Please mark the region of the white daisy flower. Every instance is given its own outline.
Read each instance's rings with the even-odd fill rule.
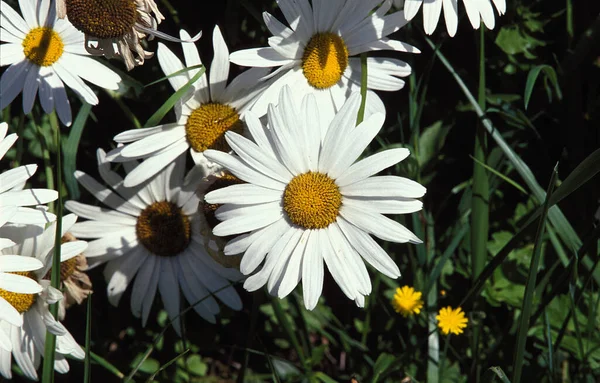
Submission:
[[[217,25],[213,33],[213,46],[215,54],[210,69],[210,76],[202,75],[193,86],[189,95],[184,97],[175,109],[177,122],[144,129],[137,129],[126,131],[117,135],[114,140],[125,145],[108,153],[109,160],[115,162],[124,162],[142,158],[146,160],[125,178],[125,187],[135,186],[151,178],[181,154],[189,149],[194,160],[208,175],[214,165],[205,160],[203,152],[207,149],[229,150],[223,138],[223,133],[228,130],[242,132],[244,126],[241,118],[256,96],[269,83],[257,83],[268,71],[261,68],[243,72],[227,85],[229,73],[228,48]],[[201,61],[195,43],[182,43],[186,66],[166,47],[159,43],[158,52],[158,60],[165,75],[170,75],[185,68],[200,65]],[[197,68],[169,78],[170,83],[175,91],[180,90],[198,71]],[[181,36],[185,40],[189,35],[182,29]]]
[[[15,293],[0,287],[0,296],[12,306],[11,315],[7,316],[4,309],[0,310],[0,334],[5,333],[10,341],[10,347],[0,347],[0,374],[6,378],[11,380],[11,352],[15,361],[28,379],[38,380],[37,372],[45,346],[46,330],[57,336],[55,370],[60,373],[69,372],[69,365],[66,359],[67,355],[79,359],[84,359],[84,352],[66,328],[50,314],[48,304],[57,303],[62,297],[61,292],[50,286],[50,281],[45,278],[52,265],[56,222],[53,222],[46,230],[39,225],[6,225],[0,229],[0,237],[9,238],[14,244],[0,251],[0,259],[19,257],[18,263],[23,265],[32,264],[36,259],[35,266],[41,262],[42,267],[34,271],[26,267],[12,273],[29,280],[27,284],[33,287],[39,283],[44,290],[32,289],[25,293]],[[61,244],[61,262],[67,262],[85,249],[88,244],[84,241],[76,241]],[[62,221],[63,235],[73,224],[78,217],[71,214],[64,217]],[[14,316],[15,309],[18,313],[18,318]]]
[[[302,101],[301,111],[297,109],[289,87],[283,87],[277,107],[269,106],[268,114],[269,128],[264,128],[257,117],[250,112],[245,117],[254,142],[233,132],[226,132],[226,139],[237,155],[210,150],[205,155],[248,184],[236,185],[210,192],[204,197],[208,203],[225,204],[214,213],[221,222],[212,231],[217,236],[239,235],[225,246],[225,255],[243,253],[240,269],[246,275],[253,273],[265,259],[262,269],[246,279],[244,287],[251,292],[266,284],[270,293],[281,298],[289,294],[302,279],[304,302],[307,309],[314,309],[322,290],[324,272],[323,261],[344,293],[360,306],[364,306],[364,296],[371,292],[371,282],[363,260],[390,278],[400,277],[400,271],[394,262],[370,235],[387,241],[421,243],[415,235],[399,223],[382,214],[411,214],[422,209],[422,202],[415,199],[424,196],[426,189],[416,182],[402,177],[372,175],[405,159],[410,152],[403,148],[386,150],[354,163],[381,128],[386,115],[377,112],[355,127],[356,116],[360,101],[359,93],[353,93],[327,128],[319,127],[321,110],[316,97],[308,94]],[[320,139],[320,131],[326,131],[324,139]]]
[[[452,37],[456,34],[458,22],[458,0],[404,0],[404,11],[407,20],[412,20],[423,3],[423,15],[424,29],[427,34],[432,34],[436,29],[442,9],[444,10],[444,17],[448,33]],[[488,29],[494,29],[495,25],[495,17],[492,2],[501,16],[506,12],[506,0],[462,0],[468,17],[474,29],[478,29],[482,20]]]
[[[0,110],[10,104],[19,93],[23,92],[23,110],[26,115],[30,113],[38,92],[42,108],[47,114],[56,109],[60,121],[68,127],[72,121],[71,110],[65,88],[65,84],[72,89],[89,104],[94,105],[98,104],[98,98],[90,87],[84,83],[82,79],[106,89],[116,90],[121,79],[119,75],[90,57],[84,48],[84,35],[73,27],[68,21],[57,19],[54,5],[48,0],[19,0],[23,18],[4,1],[0,2],[0,40],[7,43],[0,46],[0,66],[11,65],[0,78]]]
[[[45,211],[43,207],[34,208],[26,207],[39,205],[54,201],[59,197],[57,191],[46,189],[23,189],[27,180],[33,176],[37,169],[37,165],[32,164],[17,167],[0,173],[0,228],[7,222],[26,224],[45,224],[55,220],[56,216]],[[17,134],[14,133],[7,136],[8,126],[5,122],[0,123],[0,161],[18,138]]]
[[[79,183],[109,208],[103,208],[68,200],[66,207],[88,221],[75,224],[70,232],[78,238],[98,238],[91,241],[85,254],[90,268],[108,261],[104,274],[108,284],[107,291],[109,301],[116,306],[129,284],[133,284],[131,299],[131,310],[134,315],[142,318],[142,326],[146,323],[158,288],[164,306],[177,332],[181,332],[180,320],[175,318],[181,312],[180,291],[200,316],[213,324],[220,308],[212,293],[233,310],[241,310],[242,304],[241,299],[229,281],[241,279],[240,271],[225,268],[213,260],[205,248],[209,239],[202,234],[203,229],[198,211],[200,201],[195,191],[200,178],[195,176],[195,171],[189,172],[184,181],[185,156],[179,156],[147,183],[130,188],[124,187],[124,180],[112,170],[103,150],[98,150],[99,173],[110,188],[105,187],[85,173],[77,171],[75,175]],[[126,170],[130,172],[134,164],[124,163]]]
[[[156,36],[171,41],[182,42],[177,39],[156,30],[157,26],[165,18],[160,12],[154,0],[57,0],[56,5],[59,19],[67,17],[74,26],[85,34],[85,47],[88,52],[94,55],[103,55],[109,58],[120,58],[125,64],[128,71],[137,65],[143,65],[145,59],[151,58],[154,54],[145,50],[141,42],[145,39],[151,40]],[[195,41],[200,38],[200,33],[191,40]]]
[[[268,104],[276,101],[282,86],[289,85],[294,91],[295,100],[299,102],[305,94],[312,94],[316,97],[324,123],[332,118],[341,107],[352,91],[360,90],[361,74],[360,53],[384,50],[419,53],[418,49],[402,42],[385,37],[399,29],[407,23],[402,11],[386,15],[391,6],[391,1],[385,1],[371,14],[372,9],[380,4],[382,0],[349,1],[313,0],[311,6],[307,0],[277,0],[289,26],[284,25],[269,13],[263,13],[265,24],[273,36],[268,39],[269,47],[249,49],[233,52],[229,60],[239,65],[254,67],[279,67],[273,74],[277,79],[259,98],[251,110],[261,116],[266,112]],[[376,90],[395,91],[404,87],[404,81],[397,77],[406,77],[412,72],[408,64],[395,58],[379,57],[368,57],[367,62],[367,88]],[[384,112],[384,105],[376,94],[369,90],[367,100],[367,115],[376,112]]]
[[[43,265],[40,261],[34,258],[26,257],[22,257],[18,255],[0,255],[0,322],[6,321],[16,326],[22,326],[23,321],[20,314],[3,296],[12,296],[18,294],[36,294],[42,292],[42,287],[36,281],[16,273],[28,272],[40,269]],[[12,351],[12,343],[9,336],[0,327],[0,348],[8,352]],[[0,238],[0,254],[2,254],[2,250],[15,245],[14,241],[4,238]]]

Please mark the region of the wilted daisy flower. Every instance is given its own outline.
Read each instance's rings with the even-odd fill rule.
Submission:
[[[396,312],[406,317],[413,314],[419,314],[423,306],[423,302],[421,298],[422,293],[418,291],[415,291],[413,287],[404,286],[401,288],[397,288],[392,300],[392,304]]]
[[[228,49],[217,25],[213,33],[213,46],[215,54],[210,69],[210,77],[204,74],[194,83],[190,92],[175,109],[177,122],[144,129],[129,130],[119,134],[114,138],[116,142],[127,144],[108,153],[109,160],[115,162],[124,162],[142,158],[146,160],[125,178],[125,186],[135,186],[155,175],[182,153],[189,149],[195,163],[201,167],[205,175],[210,174],[214,165],[205,159],[203,152],[207,149],[230,150],[222,136],[228,130],[242,132],[244,125],[241,119],[244,113],[254,100],[257,93],[269,83],[256,84],[258,79],[268,72],[262,69],[249,70],[239,75],[227,86],[229,72]],[[186,66],[165,46],[159,43],[158,60],[166,76],[201,63],[197,48],[193,43],[182,43]],[[176,92],[194,77],[199,69],[193,69],[169,78],[170,83]],[[181,37],[188,38],[188,33],[182,30]]]
[[[386,15],[392,4],[387,0],[371,14],[371,10],[383,1],[344,1],[314,0],[311,6],[307,0],[277,0],[290,28],[283,24],[269,13],[263,13],[265,24],[273,36],[268,39],[269,47],[249,49],[233,52],[229,60],[239,65],[254,67],[279,67],[274,73],[277,79],[258,99],[252,110],[260,115],[264,114],[269,103],[275,102],[282,87],[287,84],[294,89],[294,96],[298,103],[305,94],[313,94],[316,98],[323,118],[327,121],[339,110],[351,92],[360,89],[361,77],[360,57],[354,57],[365,52],[385,50],[419,53],[418,49],[402,42],[385,37],[407,24],[402,11]],[[404,87],[404,81],[398,78],[407,76],[412,72],[408,64],[395,58],[371,57],[367,59],[368,71],[367,88],[376,90],[395,91]],[[384,111],[383,103],[375,93],[368,91],[367,104],[369,111]]]
[[[226,132],[226,139],[237,155],[210,150],[205,153],[208,158],[220,164],[247,184],[235,185],[207,193],[206,202],[225,204],[214,213],[221,222],[212,230],[215,235],[226,236],[244,233],[229,242],[225,248],[225,254],[243,254],[240,269],[244,274],[252,274],[266,258],[261,270],[246,279],[244,287],[251,292],[266,284],[270,294],[285,298],[302,279],[305,307],[314,308],[321,293],[324,274],[323,261],[344,293],[362,307],[365,296],[371,292],[371,282],[363,259],[388,277],[397,278],[400,274],[398,267],[370,235],[387,241],[421,243],[415,235],[399,223],[382,215],[411,213],[421,210],[423,204],[415,199],[425,195],[425,188],[412,180],[395,176],[373,176],[374,174],[403,160],[410,154],[405,148],[387,150],[354,163],[382,127],[386,115],[377,113],[355,127],[356,115],[360,102],[360,95],[354,92],[328,127],[320,127],[319,110],[314,95],[304,97],[301,110],[297,110],[288,86],[282,89],[278,106],[270,105],[268,113],[269,129],[265,128],[252,112],[247,113],[246,120],[254,142],[234,132]],[[320,139],[322,130],[326,132],[324,140]]]
[[[59,307],[58,316],[59,320],[63,320],[66,313],[66,309],[76,304],[80,305],[92,292],[92,284],[90,278],[85,272],[87,269],[87,261],[82,252],[66,261],[62,262],[60,266],[60,280],[63,291],[64,298],[59,303]],[[71,233],[67,232],[62,238],[62,242],[71,242],[77,240]],[[51,278],[51,270],[49,270],[46,276],[46,280]]]
[[[131,70],[134,66],[143,64],[145,59],[152,57],[153,53],[145,50],[141,43],[143,39],[152,40],[155,36],[172,41],[181,41],[156,30],[157,26],[165,18],[158,9],[154,0],[56,0],[59,19],[67,16],[69,20],[77,29],[85,34],[85,49],[92,54],[105,56],[109,58],[119,58],[125,63],[127,70]],[[193,39],[198,40],[200,34]]]
[[[454,309],[450,306],[440,309],[439,314],[435,317],[438,321],[438,326],[445,335],[452,333],[456,335],[463,333],[463,329],[467,327],[468,320],[465,316],[465,314],[460,307]]]
[[[44,224],[56,220],[56,215],[46,212],[43,207],[37,208],[31,208],[26,206],[34,206],[44,204],[55,200],[59,197],[56,191],[47,189],[23,189],[27,180],[37,171],[37,165],[32,164],[21,166],[5,171],[0,174],[0,227],[7,222],[29,224]],[[0,123],[0,162],[6,153],[18,138],[17,134],[14,133],[7,136],[8,125],[5,123]]]
[[[442,9],[444,10],[444,17],[448,33],[451,37],[456,34],[458,22],[458,0],[404,0],[404,10],[407,21],[413,19],[417,13],[422,3],[423,5],[423,13],[424,29],[427,34],[431,34],[435,31]],[[493,29],[495,26],[495,17],[492,2],[501,16],[506,12],[506,4],[505,0],[462,0],[468,17],[474,29],[478,29],[482,20],[488,29]]]
[[[24,259],[34,259],[40,261],[44,267],[34,271],[19,271],[14,273],[31,280],[28,285],[40,284],[44,289],[39,293],[16,293],[0,288],[0,294],[19,314],[22,326],[3,316],[5,310],[0,310],[0,333],[5,332],[11,341],[11,349],[0,347],[0,374],[7,379],[11,379],[11,351],[15,361],[28,379],[37,380],[37,369],[44,353],[46,330],[57,336],[55,370],[60,373],[69,372],[69,365],[66,359],[67,355],[79,359],[84,359],[84,352],[64,326],[53,318],[47,306],[63,298],[60,291],[50,286],[50,281],[44,278],[52,264],[56,226],[56,221],[45,230],[39,225],[6,225],[0,229],[0,237],[10,238],[15,244],[0,251],[0,259],[18,254],[24,264],[32,262]],[[67,261],[84,250],[87,244],[83,240],[61,244],[61,262]],[[63,218],[62,225],[65,232],[76,220],[75,215],[68,215]]]
[[[0,80],[0,110],[10,104],[19,93],[23,92],[23,112],[29,115],[38,92],[42,109],[49,114],[55,109],[62,123],[69,126],[72,120],[71,110],[65,89],[65,83],[89,104],[94,105],[98,104],[98,99],[90,87],[84,83],[82,79],[104,88],[116,90],[121,79],[119,75],[90,57],[83,47],[83,34],[77,31],[68,21],[57,19],[55,9],[50,0],[19,0],[23,18],[2,0],[0,11],[2,22],[0,29],[0,41],[7,42],[0,47],[0,66],[10,65]]]
[[[65,203],[68,209],[90,220],[75,224],[69,232],[80,238],[98,238],[90,242],[85,254],[91,267],[108,261],[104,274],[108,283],[107,291],[109,301],[116,306],[129,284],[134,283],[131,298],[131,309],[134,315],[143,319],[141,323],[145,326],[158,288],[164,306],[170,318],[175,319],[182,309],[180,299],[181,292],[200,316],[213,324],[220,309],[212,294],[216,295],[224,304],[235,310],[240,310],[242,306],[241,300],[229,281],[242,277],[237,270],[225,268],[213,260],[205,249],[207,239],[202,233],[198,211],[200,201],[195,191],[199,180],[193,171],[184,179],[185,156],[178,157],[146,184],[130,188],[125,188],[121,177],[111,169],[103,151],[98,149],[99,173],[111,189],[105,187],[83,172],[77,171],[75,175],[80,184],[109,208],[103,208],[72,201]],[[173,320],[176,331],[181,332],[180,320]],[[126,170],[131,170],[132,164],[125,163]]]

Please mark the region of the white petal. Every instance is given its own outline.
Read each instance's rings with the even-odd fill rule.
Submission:
[[[250,184],[241,184],[237,185],[234,185],[212,191],[205,196],[206,201],[211,204],[217,204],[232,203],[242,205],[264,203],[276,201],[281,199],[282,195],[281,191],[269,189]]]
[[[0,255],[0,272],[14,272],[33,271],[42,268],[43,264],[37,259],[32,257],[15,255]],[[40,290],[36,292],[40,292]]]
[[[340,192],[346,196],[377,197],[394,198],[392,197],[413,198],[420,198],[425,194],[426,190],[423,186],[416,182],[406,178],[394,176],[374,176],[340,188]]]
[[[383,240],[400,243],[409,242],[418,244],[423,242],[405,227],[399,223],[388,218],[378,213],[374,213],[369,211],[361,211],[346,205],[340,209],[341,216],[360,229],[374,235]]]
[[[375,154],[357,162],[352,165],[339,177],[335,181],[338,186],[343,187],[367,178],[385,169],[402,161],[410,155],[410,151],[405,148],[396,148],[383,151]]]
[[[229,74],[229,51],[218,26],[215,26],[213,33],[213,40],[214,56],[210,70],[210,80],[209,78],[211,99],[216,100],[221,100],[226,86]]]

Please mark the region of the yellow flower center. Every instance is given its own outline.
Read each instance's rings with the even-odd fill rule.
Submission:
[[[191,229],[189,219],[178,206],[173,203],[165,201],[161,201],[152,204],[142,211],[137,220],[136,227],[136,232],[138,239],[148,251],[158,256],[163,256],[168,257],[177,255],[187,248],[191,237]]]
[[[404,286],[397,289],[392,301],[392,304],[396,312],[400,313],[405,317],[412,314],[418,314],[423,306],[423,302],[421,299],[422,293],[414,290],[414,288],[408,286]]]
[[[339,188],[331,178],[325,174],[316,172],[308,172],[303,174],[296,176],[291,180],[284,191],[283,208],[292,222],[301,227],[308,229],[319,229],[324,228],[336,221],[342,202],[342,197]]]
[[[457,335],[462,333],[463,329],[467,327],[468,320],[460,307],[453,310],[451,306],[447,306],[449,307],[442,308],[436,318],[438,321],[438,325],[442,331],[442,333],[447,335],[450,332]]]
[[[0,288],[0,297],[4,298],[7,302],[11,304],[19,313],[23,313],[29,310],[30,308],[35,302],[37,298],[37,294],[24,294],[11,292]],[[14,274],[24,276],[32,279],[37,280],[33,272],[12,272],[9,274]]]
[[[311,86],[318,89],[325,89],[331,87],[339,81],[348,64],[348,50],[344,42],[340,36],[330,32],[322,32],[314,35],[308,43],[304,51],[302,59],[302,67],[304,75]]]
[[[54,64],[62,56],[64,49],[64,44],[58,33],[51,28],[43,27],[38,27],[29,31],[22,43],[24,55],[32,62],[40,66],[49,66]]]
[[[187,140],[190,146],[198,152],[202,152],[208,149],[214,149],[224,151],[230,151],[229,145],[226,142],[224,135],[226,131],[231,130],[240,133],[243,131],[243,124],[236,110],[230,106],[218,103],[207,103],[194,110],[188,118],[185,127]]]
[[[64,282],[66,280],[75,272],[77,264],[77,257],[74,257],[60,263],[60,282]],[[45,275],[43,279],[51,279],[52,272],[52,268],[50,268],[46,275]]]
[[[75,28],[88,35],[102,39],[120,38],[132,30],[137,20],[137,8],[134,0],[66,0],[67,15],[69,20]]]

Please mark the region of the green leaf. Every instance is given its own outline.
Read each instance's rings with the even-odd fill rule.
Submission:
[[[160,364],[156,359],[150,358],[144,358],[144,354],[140,353],[134,359],[130,364],[132,368],[139,365],[138,370],[148,374],[152,374],[159,370]]]
[[[394,362],[396,358],[393,355],[385,353],[381,353],[377,359],[373,368],[374,371],[373,376],[372,383],[376,383],[381,375],[386,372],[389,368]]]
[[[443,146],[448,133],[449,133],[450,129],[449,127],[444,127],[441,120],[440,120],[425,128],[422,134],[420,135],[418,143],[418,162],[420,167],[423,168],[427,166],[437,155]]]
[[[313,378],[314,377],[324,383],[336,383],[338,382],[327,375],[321,372],[317,372],[313,374]]]
[[[539,65],[533,68],[529,71],[525,88],[524,97],[525,109],[527,109],[533,90],[533,88],[541,71],[544,73],[546,81],[549,80],[554,87],[558,98],[562,100],[562,95],[555,70],[554,68],[546,64],[542,64],[544,65]],[[548,101],[551,101],[550,96]],[[552,94],[548,92],[549,96]]]
[[[511,383],[507,376],[501,368],[497,366],[496,366],[489,368],[484,374],[482,378],[482,382],[485,383],[499,382],[506,383]]]

